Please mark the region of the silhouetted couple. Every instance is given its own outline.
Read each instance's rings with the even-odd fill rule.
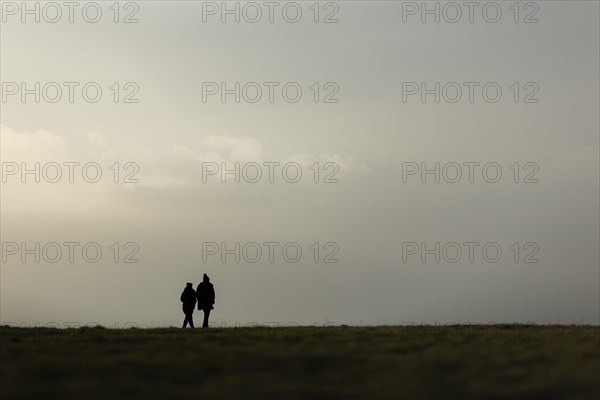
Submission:
[[[190,328],[194,328],[193,319],[193,313],[197,302],[198,310],[203,310],[204,313],[203,328],[208,328],[208,322],[209,316],[215,302],[215,292],[208,276],[204,273],[203,277],[203,281],[198,285],[196,290],[194,291],[192,283],[188,282],[182,294],[180,299],[183,304],[182,308],[185,315],[183,326],[184,329],[189,322]]]

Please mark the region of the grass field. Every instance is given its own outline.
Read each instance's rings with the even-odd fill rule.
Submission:
[[[504,325],[455,325],[443,326],[322,327],[182,329],[109,329],[100,328],[58,329],[0,327],[0,398],[5,399],[33,398],[40,399],[152,399],[156,398],[173,399],[398,399],[599,399],[600,395],[600,328],[596,326]]]

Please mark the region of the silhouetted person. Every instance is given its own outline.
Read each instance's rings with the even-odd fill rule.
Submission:
[[[194,328],[193,319],[193,314],[196,302],[196,293],[193,288],[193,284],[188,282],[186,286],[181,295],[180,299],[183,304],[182,306],[185,317],[183,327],[184,329],[189,322],[190,328]]]
[[[213,306],[215,302],[215,293],[214,288],[210,281],[209,277],[205,273],[203,276],[203,281],[197,286],[196,293],[197,298],[198,302],[198,310],[203,310],[204,312],[203,328],[208,328],[208,322],[210,311],[215,308]]]

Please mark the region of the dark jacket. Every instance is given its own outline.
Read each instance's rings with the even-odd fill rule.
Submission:
[[[207,309],[212,310],[215,302],[215,293],[213,285],[206,279],[197,286],[196,293],[197,298],[198,302],[198,309]]]
[[[192,287],[186,287],[182,293],[180,299],[183,304],[182,308],[183,308],[184,313],[188,314],[193,312],[196,302],[196,293]]]

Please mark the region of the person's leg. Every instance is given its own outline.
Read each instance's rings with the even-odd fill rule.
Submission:
[[[188,322],[188,314],[185,314],[184,322],[182,328],[185,328],[187,326]]]
[[[194,328],[193,317],[193,312],[189,314],[189,316],[188,320],[191,328]]]
[[[203,309],[204,313],[203,328],[207,328],[209,327],[208,323],[209,315],[211,310],[209,309]]]

